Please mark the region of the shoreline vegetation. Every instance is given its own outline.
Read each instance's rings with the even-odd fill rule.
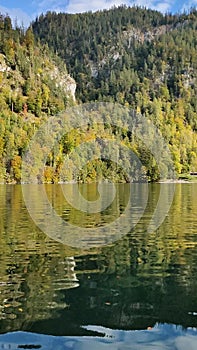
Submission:
[[[176,179],[158,179],[160,180],[153,182],[155,183],[162,184],[175,183],[179,184],[184,183],[197,183],[197,176],[192,176],[189,174],[184,174],[184,176],[181,176]],[[82,184],[86,185],[89,184],[93,184],[102,182],[102,180],[102,179],[98,181],[87,182],[73,181],[68,181],[62,182],[64,181],[54,182],[48,182],[36,183],[32,183],[32,184],[41,185],[49,185],[47,184],[54,185],[52,184],[59,185],[63,185]],[[31,184],[31,183],[20,183],[15,181],[9,182],[1,182],[0,180],[0,185],[18,185]],[[144,184],[142,183],[147,183],[146,181],[132,181],[130,182],[117,182],[114,184],[121,184],[128,183],[132,184],[139,183]],[[111,183],[112,181],[105,179],[103,181],[105,183]],[[149,181],[148,183],[153,183],[150,181]]]
[[[188,174],[197,172],[197,62],[196,58],[197,46],[196,38],[197,22],[197,10],[192,9],[187,13],[173,15],[161,13],[136,6],[132,7],[121,6],[110,10],[79,14],[48,13],[37,18],[28,29],[13,27],[9,16],[0,15],[0,183],[20,183],[23,157],[34,134],[50,117],[57,115],[67,108],[93,102],[116,103],[129,109],[142,116],[159,130],[169,149],[178,181],[195,182],[197,178]],[[113,125],[114,115],[109,115],[109,122],[102,126],[93,125],[85,130],[79,129],[66,133],[61,139],[57,147],[49,152],[45,164],[44,173],[39,177],[39,182],[48,183],[58,183],[61,179],[65,184],[77,179],[79,183],[89,183],[108,178],[115,183],[130,182],[123,165],[130,162],[124,151],[120,158],[122,163],[118,167],[114,162],[99,158],[85,165],[77,178],[73,176],[78,159],[83,158],[79,151],[65,169],[63,160],[83,143],[96,141],[102,147],[102,139],[115,140],[135,154],[141,165],[137,176],[132,177],[133,181],[144,181],[145,176],[149,182],[159,182],[161,177],[169,177],[170,163],[162,163],[162,176],[155,159],[144,143],[123,127],[124,123],[118,127]],[[154,135],[145,133],[145,137],[154,143]],[[38,146],[38,158],[42,151]],[[119,152],[115,147],[114,152]]]

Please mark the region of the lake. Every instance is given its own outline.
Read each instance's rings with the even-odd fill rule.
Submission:
[[[8,349],[31,348],[51,349],[98,350],[127,349],[138,350],[155,349],[192,350],[197,348],[197,183],[177,183],[173,195],[173,200],[162,224],[158,228],[150,225],[161,191],[168,194],[173,192],[172,184],[132,184],[116,184],[112,204],[106,202],[109,194],[106,187],[103,192],[102,212],[92,207],[99,196],[96,184],[80,185],[79,190],[82,197],[88,200],[89,211],[82,210],[80,198],[75,209],[65,197],[65,193],[73,193],[75,185],[48,185],[44,187],[49,201],[60,218],[66,223],[65,232],[61,233],[61,226],[58,221],[50,225],[50,212],[46,212],[46,218],[49,222],[51,238],[36,226],[34,218],[27,209],[24,199],[22,185],[0,185],[0,242],[1,246],[0,267],[0,348]],[[25,191],[30,194],[30,201],[40,225],[45,229],[43,214],[45,206],[38,201],[43,185],[26,185]],[[119,217],[123,218],[125,230],[121,231],[120,224],[110,227]],[[130,191],[132,191],[133,202],[127,213]],[[160,199],[160,215],[162,210],[162,197]],[[164,195],[163,203],[164,213],[166,204]],[[94,232],[92,237],[88,232]]]

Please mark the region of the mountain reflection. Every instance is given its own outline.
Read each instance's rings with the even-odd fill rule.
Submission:
[[[86,250],[81,250],[63,245],[52,240],[37,229],[28,215],[23,201],[20,186],[0,186],[0,241],[1,245],[0,266],[0,332],[24,331],[61,336],[85,336],[95,335],[95,330],[87,325],[101,326],[111,329],[134,330],[153,329],[158,323],[180,325],[185,328],[197,326],[196,314],[197,310],[197,269],[196,265],[197,253],[196,249],[197,241],[196,229],[197,225],[197,205],[196,201],[197,193],[197,184],[177,185],[175,196],[171,209],[162,226],[155,231],[147,233],[146,228],[158,199],[159,184],[150,185],[150,194],[144,215],[136,227],[120,240],[108,246]],[[66,206],[57,187],[48,190],[53,194],[59,210],[65,215]],[[117,205],[125,202],[122,198]],[[74,212],[69,214],[74,218]],[[123,193],[127,193],[126,188]]]

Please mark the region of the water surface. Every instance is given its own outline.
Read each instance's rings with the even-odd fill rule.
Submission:
[[[170,210],[163,223],[158,229],[147,233],[147,228],[157,203],[161,184],[150,184],[148,199],[144,213],[136,226],[132,228],[128,227],[128,234],[118,240],[107,245],[83,249],[67,246],[53,240],[38,229],[28,214],[23,198],[21,186],[0,186],[0,242],[1,246],[0,267],[0,345],[6,344],[15,349],[30,345],[48,349],[154,349],[197,349],[197,200],[197,184],[177,184],[174,199]],[[101,213],[89,214],[73,209],[66,201],[60,185],[46,185],[48,197],[59,215],[68,222],[85,228],[102,226],[123,214],[128,202],[128,185],[117,185],[117,195],[111,206]],[[91,201],[98,196],[95,185],[81,185],[80,192]]]

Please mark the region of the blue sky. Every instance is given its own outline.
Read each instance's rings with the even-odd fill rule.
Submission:
[[[109,8],[115,5],[117,6],[123,4],[129,5],[131,6],[135,4],[158,10],[162,12],[173,12],[171,13],[179,12],[194,6],[197,7],[197,0],[93,0],[89,1],[85,0],[23,0],[19,1],[11,0],[0,0],[0,13],[8,13],[12,19],[18,18],[18,23],[24,22],[23,23],[26,27],[36,16],[49,10],[59,12],[64,12],[75,13],[82,12],[90,10],[94,11],[100,9]]]

